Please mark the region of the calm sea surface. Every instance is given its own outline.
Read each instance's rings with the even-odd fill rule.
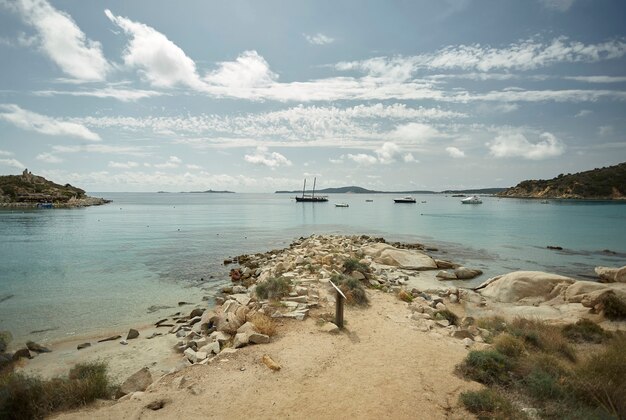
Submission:
[[[296,203],[289,195],[275,194],[92,193],[115,201],[105,206],[76,209],[0,211],[0,330],[10,330],[17,341],[28,339],[44,341],[106,330],[119,330],[148,323],[179,310],[178,301],[201,303],[203,297],[212,296],[228,279],[222,260],[230,256],[285,247],[294,239],[316,233],[381,235],[388,240],[419,242],[439,249],[432,255],[485,270],[485,274],[465,285],[475,285],[492,276],[514,270],[542,270],[579,277],[592,276],[595,265],[626,266],[626,205],[594,202],[552,202],[545,204],[532,200],[501,199],[485,197],[482,205],[460,205],[460,199],[442,195],[417,195],[418,204],[394,204],[392,195],[331,195],[329,203]],[[560,245],[564,251],[547,250],[546,245]],[[336,208],[334,202],[347,202],[350,208]]]

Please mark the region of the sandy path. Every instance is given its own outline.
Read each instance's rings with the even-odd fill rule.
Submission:
[[[458,396],[461,391],[480,388],[478,384],[462,380],[453,375],[454,367],[466,356],[467,351],[459,340],[433,333],[418,332],[406,317],[410,313],[405,304],[381,292],[372,292],[370,309],[346,308],[347,331],[337,335],[319,332],[316,320],[310,318],[303,322],[285,320],[270,344],[246,347],[231,355],[221,356],[209,365],[197,365],[164,377],[145,393],[127,400],[60,415],[61,419],[218,418],[316,418],[394,418],[465,418],[473,417],[458,406]],[[266,353],[283,366],[279,372],[273,372],[259,361]],[[158,398],[169,400],[161,410],[154,411],[143,407]],[[180,386],[181,376],[185,382]]]

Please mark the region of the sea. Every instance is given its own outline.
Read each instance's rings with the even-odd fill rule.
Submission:
[[[179,311],[188,312],[196,305],[210,306],[222,286],[229,283],[229,268],[222,263],[229,257],[284,248],[296,239],[314,234],[368,235],[396,241],[424,244],[433,256],[483,270],[485,274],[474,280],[449,283],[459,286],[472,287],[493,276],[516,270],[541,270],[588,280],[595,279],[594,266],[626,266],[626,203],[587,201],[548,201],[485,197],[482,204],[461,205],[460,198],[442,194],[416,195],[417,204],[395,204],[390,194],[333,194],[326,203],[297,203],[291,194],[169,193],[93,193],[89,194],[113,200],[108,205],[74,209],[0,209],[0,330],[10,330],[16,343],[31,340],[43,343],[114,331],[123,334],[127,328],[149,324]],[[350,207],[336,207],[333,203],[347,203]]]

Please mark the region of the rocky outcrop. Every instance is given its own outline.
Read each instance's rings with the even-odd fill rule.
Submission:
[[[599,282],[604,283],[612,283],[616,282],[621,283],[626,283],[626,266],[620,267],[607,267],[599,266],[595,267],[595,271],[599,278]]]
[[[399,249],[384,243],[375,243],[362,247],[362,253],[373,258],[374,262],[381,264],[407,269],[422,270],[438,269],[438,266],[434,259],[421,251],[405,249]]]
[[[537,271],[517,271],[490,279],[475,289],[480,290],[481,295],[492,299],[498,302],[511,303],[519,302],[530,298],[542,301],[550,300],[559,294],[562,290],[575,282],[575,280],[568,277]]]
[[[126,379],[119,389],[116,396],[118,398],[131,393],[139,391],[145,391],[152,382],[152,376],[148,368],[144,367]]]

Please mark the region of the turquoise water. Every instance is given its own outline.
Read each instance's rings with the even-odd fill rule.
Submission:
[[[545,204],[532,200],[500,199],[485,196],[481,205],[461,205],[458,198],[440,195],[417,196],[418,204],[394,204],[391,195],[331,195],[329,203],[297,203],[286,194],[215,194],[91,193],[114,200],[110,205],[80,209],[0,211],[0,330],[9,329],[17,339],[48,340],[106,330],[118,330],[151,322],[179,310],[178,301],[200,303],[229,279],[222,261],[229,256],[284,247],[296,238],[314,233],[363,234],[382,236],[389,240],[416,241],[438,249],[433,255],[483,269],[486,274],[468,284],[476,284],[491,276],[518,269],[543,270],[579,277],[592,277],[595,265],[626,266],[626,205],[594,202],[553,202]],[[347,202],[350,208],[336,208],[333,202]],[[560,245],[564,251],[547,250],[546,245]],[[148,310],[154,305],[171,307],[152,312]]]

